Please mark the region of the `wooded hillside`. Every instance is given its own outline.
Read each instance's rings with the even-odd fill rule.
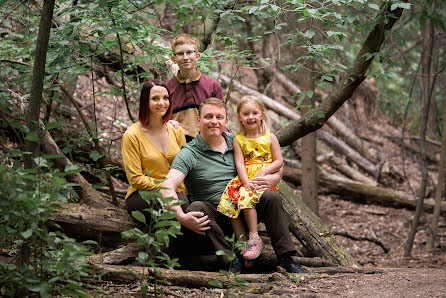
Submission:
[[[42,257],[57,263],[51,256],[66,250],[56,247],[48,248],[44,243],[63,243],[62,248],[73,240],[51,232],[57,230],[79,241],[96,242],[89,260],[96,270],[113,270],[103,265],[122,265],[135,258],[139,250],[122,238],[121,233],[139,226],[123,207],[123,197],[128,187],[121,159],[120,142],[123,132],[136,120],[139,89],[144,81],[151,78],[169,79],[175,72],[175,67],[169,63],[169,42],[177,32],[189,32],[199,37],[202,54],[199,65],[200,70],[218,79],[224,88],[232,127],[236,125],[234,107],[241,96],[249,94],[259,97],[265,104],[286,158],[283,180],[280,191],[299,253],[299,262],[309,267],[324,266],[358,266],[357,262],[319,216],[319,196],[333,196],[344,200],[413,210],[414,215],[404,254],[410,256],[422,212],[433,213],[428,247],[444,247],[444,238],[435,239],[438,217],[446,214],[443,170],[446,143],[443,132],[446,104],[439,91],[444,84],[444,8],[435,1],[421,5],[404,1],[387,1],[377,4],[358,1],[325,3],[276,2],[266,1],[208,1],[107,1],[97,1],[5,3],[2,7],[0,77],[0,112],[2,196],[1,221],[6,227],[0,230],[6,257],[0,263],[11,276],[23,276],[17,269]],[[27,269],[36,279],[33,283],[17,282],[8,289],[33,290],[31,285],[45,279],[45,274],[32,273],[32,266]],[[269,270],[275,267],[275,255],[267,249],[258,265]],[[46,283],[39,291],[61,291]],[[123,271],[112,278],[125,280],[129,276]],[[49,253],[36,253],[34,243],[41,243],[39,247]],[[79,256],[86,256],[86,248],[78,247]],[[73,265],[72,272],[82,271]],[[58,226],[48,225],[51,219]],[[165,271],[162,278],[170,279]]]

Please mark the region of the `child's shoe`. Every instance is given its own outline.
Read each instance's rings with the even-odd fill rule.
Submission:
[[[250,239],[243,255],[244,259],[249,260],[253,260],[259,257],[264,248],[264,244],[260,237],[258,235],[257,237]]]

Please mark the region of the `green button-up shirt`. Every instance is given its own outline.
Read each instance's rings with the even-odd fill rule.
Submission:
[[[214,203],[216,205],[219,203],[221,196],[230,180],[234,178],[237,174],[233,153],[233,136],[229,136],[223,133],[225,139],[228,146],[224,153],[212,150],[202,139],[200,134],[192,141],[184,145],[173,161],[171,167],[180,171],[186,175],[185,184],[188,191],[188,198],[190,202],[195,201],[206,201]]]

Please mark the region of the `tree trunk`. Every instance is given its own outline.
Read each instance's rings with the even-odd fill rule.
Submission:
[[[336,169],[336,170],[352,180],[362,183],[366,185],[375,186],[379,185],[378,184],[375,180],[371,179],[355,169],[347,164],[338,157],[336,155],[332,155],[334,156],[329,157],[327,163],[332,167]]]
[[[316,133],[311,133],[303,137],[302,142],[302,201],[317,215],[319,215],[319,203],[317,195],[317,164],[316,160],[317,154],[316,137]],[[314,66],[314,61],[307,61],[307,67],[301,68],[300,73],[304,78],[301,84],[302,88],[307,91],[315,89],[312,73]],[[315,96],[311,96],[311,98],[307,96],[303,102],[304,106],[309,106],[302,109],[302,113],[305,113],[315,109]]]
[[[325,131],[321,129],[317,131],[317,135],[322,139],[329,143],[332,149],[344,155],[359,166],[364,170],[375,178],[379,178],[381,168],[378,166],[376,166],[353,149],[346,144],[346,143],[341,140],[336,138],[332,135]]]
[[[432,79],[431,67],[433,51],[433,41],[434,37],[433,34],[434,30],[431,20],[427,19],[424,28],[424,39],[423,46],[422,67],[421,90],[422,91],[421,98],[420,138],[420,145],[421,155],[419,158],[420,168],[422,176],[421,184],[418,195],[418,201],[415,213],[410,230],[408,239],[406,243],[404,256],[410,256],[420,216],[423,210],[423,204],[427,183],[428,173],[426,157],[425,142],[426,127],[428,118],[429,107],[433,88],[435,86],[431,86],[431,77]]]
[[[42,100],[43,85],[44,81],[47,51],[53,13],[55,0],[45,0],[43,4],[42,13],[40,21],[38,35],[36,43],[36,48],[35,57],[30,95],[30,100],[25,117],[29,131],[28,137],[34,133],[37,136],[39,136],[39,131],[38,127],[40,115],[40,108]],[[25,151],[32,153],[24,155],[24,165],[25,169],[30,169],[34,167],[34,163],[33,158],[37,152],[39,146],[37,140],[27,139],[25,145]],[[24,264],[29,263],[30,255],[30,245],[33,245],[28,241],[24,241],[20,246],[18,257],[15,262],[19,268]],[[25,289],[20,289],[17,293],[18,296],[25,296]]]
[[[38,137],[38,126],[40,115],[40,108],[42,100],[43,85],[45,73],[46,59],[51,26],[54,8],[55,0],[44,0],[36,45],[35,60],[34,64],[29,104],[25,113],[28,128],[30,133],[35,133]],[[32,155],[25,155],[25,168],[32,168],[34,165],[32,158],[38,149],[38,142],[34,140],[26,140],[26,151],[32,153]]]
[[[433,249],[438,225],[438,220],[441,208],[441,198],[444,188],[445,184],[444,177],[444,171],[446,155],[446,117],[443,118],[442,143],[440,157],[440,161],[438,167],[438,181],[435,193],[435,204],[431,223],[429,232],[429,237],[426,246],[429,249]],[[444,100],[443,115],[446,115],[446,100]]]

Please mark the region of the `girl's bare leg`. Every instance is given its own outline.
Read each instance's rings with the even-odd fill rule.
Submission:
[[[240,218],[234,218],[230,220],[232,221],[231,222],[233,230],[236,236],[236,240],[246,241],[246,234],[242,221],[241,222]]]

